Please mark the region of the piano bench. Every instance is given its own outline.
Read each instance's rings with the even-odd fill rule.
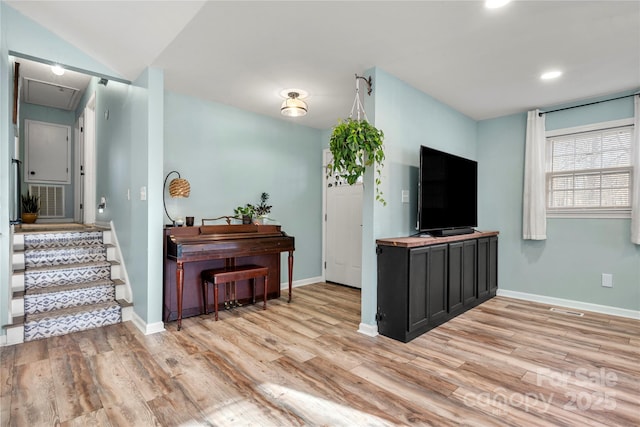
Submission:
[[[218,268],[205,270],[201,272],[203,296],[204,308],[203,312],[207,315],[208,299],[208,283],[214,284],[214,300],[215,320],[218,321],[218,289],[219,285],[242,280],[247,280],[251,279],[253,287],[252,294],[253,304],[255,304],[256,296],[256,279],[260,277],[264,277],[264,294],[263,309],[266,310],[267,300],[268,274],[268,268],[257,265],[245,265],[241,266]],[[232,296],[235,297],[235,291]]]

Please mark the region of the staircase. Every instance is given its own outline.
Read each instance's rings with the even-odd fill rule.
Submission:
[[[15,322],[7,328],[7,344],[36,340],[118,323],[132,318],[132,305],[124,299],[127,292],[125,281],[121,280],[122,273],[120,264],[116,259],[116,251],[112,241],[112,230],[88,226],[70,225],[66,227],[33,227],[17,229],[14,235],[13,274],[12,286],[13,296],[11,310]]]

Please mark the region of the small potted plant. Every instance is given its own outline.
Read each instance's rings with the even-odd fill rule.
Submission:
[[[253,216],[255,212],[254,206],[250,204],[246,204],[245,206],[239,206],[234,209],[235,217],[242,220],[242,224],[251,224]]]
[[[255,208],[255,214],[263,223],[268,218],[268,214],[270,213],[272,206],[267,204],[269,198],[269,194],[263,191],[260,198],[260,202]]]
[[[21,195],[22,217],[22,222],[27,224],[31,224],[36,222],[38,216],[39,208],[39,197],[35,195],[31,195],[28,191],[26,195]]]

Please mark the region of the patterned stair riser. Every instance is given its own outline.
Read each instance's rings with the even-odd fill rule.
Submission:
[[[100,230],[93,232],[69,232],[53,233],[31,234],[25,235],[24,240],[25,249],[42,249],[47,248],[70,247],[93,246],[98,245],[103,243],[103,234]]]
[[[119,323],[121,322],[121,307],[115,303],[115,305],[90,311],[85,311],[73,314],[54,317],[47,317],[34,321],[30,321],[27,316],[24,326],[24,331],[25,341],[30,341],[55,336],[64,335],[70,333],[94,328]]]
[[[25,287],[27,291],[31,289],[79,283],[109,279],[111,275],[111,265],[108,263],[101,263],[98,265],[91,265],[87,266],[63,268],[64,269],[41,270],[31,271],[27,268],[24,273]]]
[[[95,262],[108,260],[105,246],[89,246],[76,248],[69,247],[53,249],[31,249],[25,251],[25,264],[26,268],[35,268],[45,266]]]
[[[41,313],[78,306],[108,302],[109,301],[114,301],[115,297],[115,286],[111,283],[105,283],[105,285],[63,291],[59,292],[52,291],[52,292],[29,295],[27,292],[24,297],[25,312],[27,315]]]

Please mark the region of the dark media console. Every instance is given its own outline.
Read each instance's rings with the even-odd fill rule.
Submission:
[[[408,341],[472,308],[496,295],[497,288],[498,246],[498,232],[476,232],[470,234],[437,238],[411,237],[384,239],[377,239],[377,260],[378,282],[377,296],[378,306],[376,317],[380,334],[404,342]]]

